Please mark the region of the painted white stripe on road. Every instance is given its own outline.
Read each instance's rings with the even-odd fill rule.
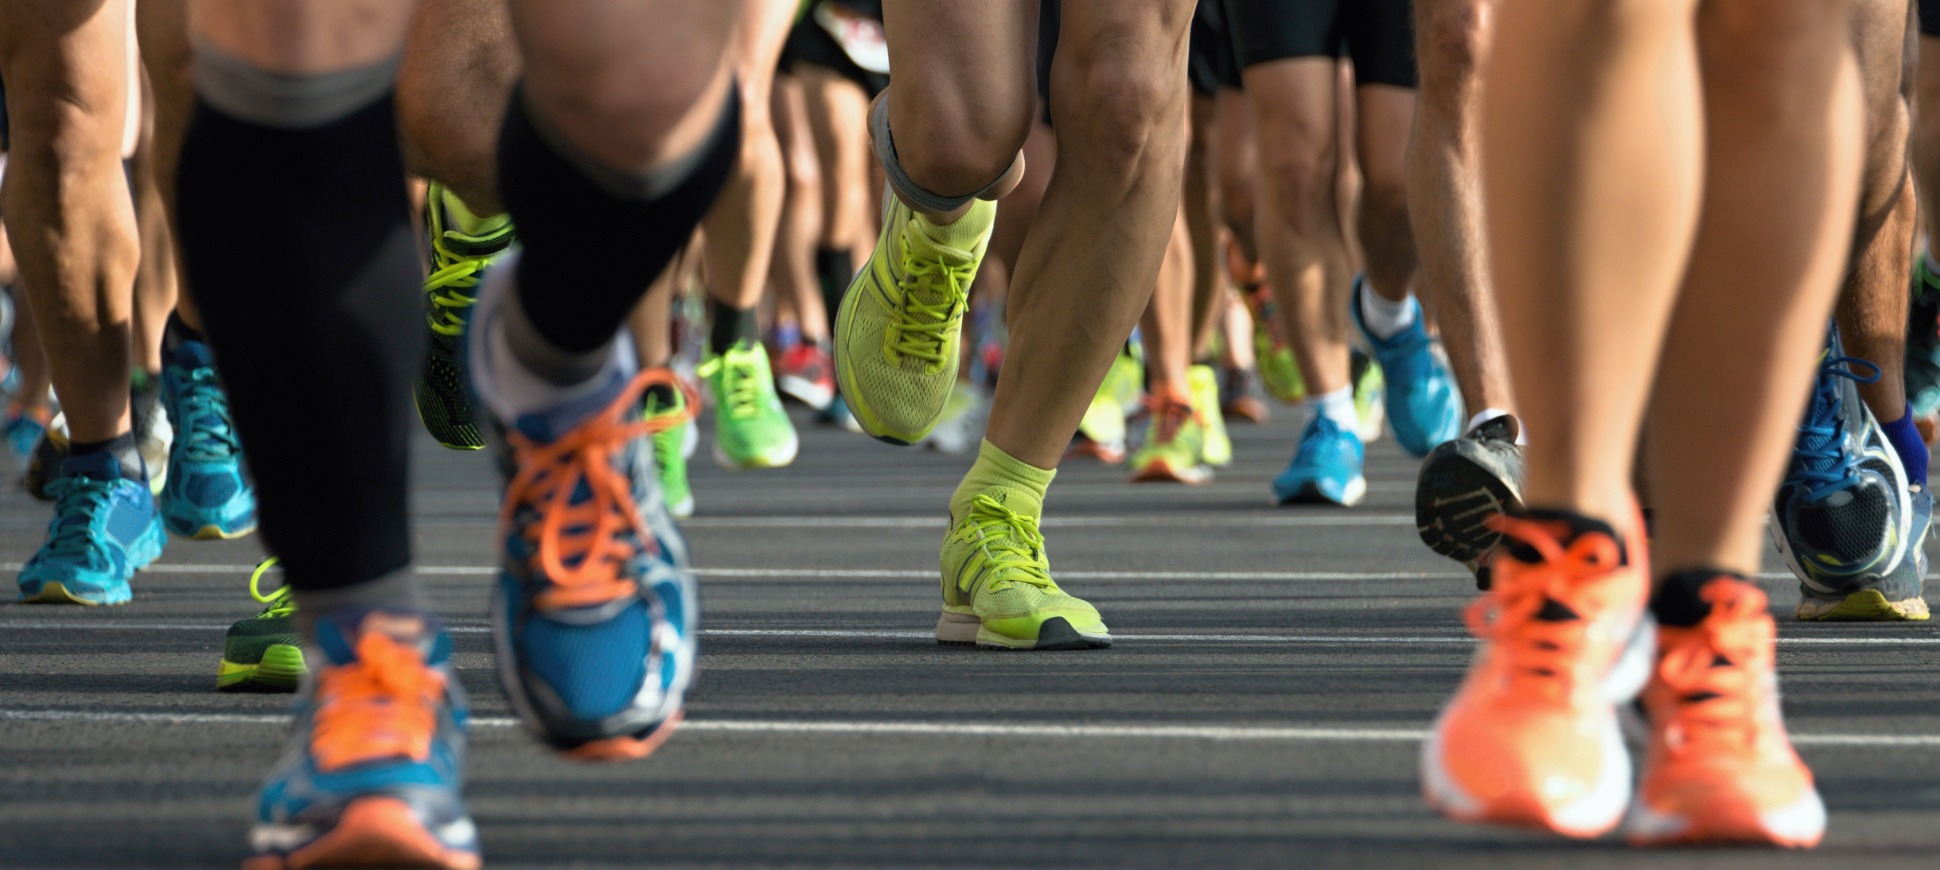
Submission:
[[[1143,725],[1054,725],[900,722],[825,722],[687,719],[678,730],[685,732],[868,735],[966,736],[1078,739],[1108,738],[1204,740],[1209,741],[1418,742],[1429,735],[1426,729],[1317,728],[1260,726]],[[287,725],[289,716],[270,714],[172,713],[0,709],[0,721],[85,722],[98,723]],[[1791,734],[1794,743],[1803,746],[1878,747],[1940,747],[1940,735],[1835,734]],[[509,717],[474,717],[473,725],[488,728],[515,727],[518,721]]]

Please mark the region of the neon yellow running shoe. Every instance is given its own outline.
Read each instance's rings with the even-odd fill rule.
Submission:
[[[1230,465],[1233,459],[1232,444],[1225,425],[1221,408],[1217,375],[1209,365],[1194,365],[1187,369],[1192,408],[1203,428],[1203,444],[1201,457],[1207,465],[1218,467]]]
[[[1177,398],[1154,394],[1145,403],[1151,417],[1143,443],[1131,458],[1131,482],[1176,482],[1196,485],[1210,482],[1213,473],[1205,459],[1205,430],[1192,403]]]
[[[669,514],[678,519],[691,518],[694,508],[694,500],[689,483],[685,448],[687,440],[693,436],[693,422],[685,392],[681,389],[664,385],[654,385],[643,393],[642,420],[649,422],[665,420],[667,424],[652,434],[655,470]]]
[[[1364,445],[1377,441],[1384,435],[1385,413],[1385,377],[1380,365],[1357,348],[1352,348],[1350,374],[1353,387],[1353,395],[1359,427],[1357,434]]]
[[[695,372],[707,381],[714,401],[716,427],[714,456],[720,467],[729,470],[781,467],[792,463],[798,449],[798,437],[779,399],[765,346],[745,339],[728,348],[725,353],[709,357]]]
[[[307,671],[293,619],[297,606],[286,585],[267,595],[260,592],[259,583],[263,574],[279,560],[273,557],[259,564],[251,575],[249,589],[252,598],[266,606],[257,616],[235,622],[227,632],[217,677],[217,688],[226,691],[294,692]]]
[[[939,228],[922,219],[890,192],[885,192],[881,236],[873,254],[842,300],[835,327],[835,360],[841,394],[865,432],[881,440],[905,446],[921,442],[938,423],[955,383],[960,360],[959,348],[967,295],[986,250],[996,210],[995,202],[977,200],[955,224]]]
[[[1110,633],[1094,606],[1062,591],[1050,575],[1046,551],[1037,518],[1010,509],[1002,502],[1009,493],[999,487],[976,496],[968,513],[946,533],[941,553],[943,609],[935,631],[939,644],[974,644],[985,648],[1019,650],[1070,650],[1110,647]]]
[[[482,220],[483,231],[477,234],[464,233],[456,225],[461,218],[479,221],[462,212],[463,207],[443,186],[433,181],[427,188],[424,219],[431,250],[431,270],[421,285],[426,298],[429,338],[422,372],[414,387],[415,406],[426,429],[442,445],[451,449],[475,450],[484,447],[457,358],[468,309],[474,304],[485,270],[510,247],[515,239],[515,229],[506,215]]]

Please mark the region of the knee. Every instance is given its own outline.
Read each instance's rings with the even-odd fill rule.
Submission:
[[[1299,225],[1310,216],[1332,214],[1337,185],[1338,156],[1329,136],[1315,135],[1315,131],[1309,131],[1283,126],[1276,130],[1262,129],[1260,160],[1261,193],[1272,200],[1275,210],[1285,219]]]
[[[961,111],[933,112],[923,119],[925,124],[914,129],[891,125],[897,160],[913,181],[925,189],[944,196],[966,195],[984,189],[1006,172],[1018,157],[1034,120],[1028,110],[1010,113],[1010,118],[996,113],[979,117],[967,108]]]
[[[616,52],[599,58],[566,58],[528,55],[526,97],[541,115],[587,154],[622,169],[643,168],[676,156],[682,149],[670,147],[671,141],[691,124],[695,108],[720,86],[721,57],[717,56],[647,57],[637,53]],[[765,111],[756,119],[752,106],[742,100],[741,111],[744,130],[750,123],[766,124]],[[640,87],[642,81],[654,82],[652,87]]]
[[[1054,95],[1053,111],[1061,137],[1074,138],[1071,154],[1131,177],[1154,161],[1172,162],[1182,159],[1185,135],[1184,97],[1187,83],[1164,60],[1135,51],[1115,51],[1111,42],[1105,40],[1088,52],[1079,52],[1061,71],[1064,75],[1053,85],[1068,84]]]

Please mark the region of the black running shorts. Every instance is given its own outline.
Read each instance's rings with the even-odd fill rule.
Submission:
[[[1224,0],[1239,67],[1244,68],[1276,60],[1307,57],[1350,57],[1358,85],[1380,84],[1409,88],[1417,87],[1411,0]]]
[[[1226,22],[1224,0],[1198,0],[1190,32],[1188,72],[1192,88],[1198,94],[1211,96],[1221,88],[1240,88],[1241,84],[1239,68],[1234,56],[1232,36]]]
[[[798,18],[785,43],[780,68],[792,71],[797,64],[805,64],[825,68],[853,81],[862,88],[872,99],[888,86],[889,76],[862,68],[852,60],[833,36],[818,23],[811,12]],[[843,5],[862,15],[880,20],[880,0],[871,3],[851,0]],[[814,4],[805,4],[805,10],[811,10]]]
[[[1919,29],[1922,36],[1940,37],[1940,0],[1919,0],[1918,5],[1920,22]]]

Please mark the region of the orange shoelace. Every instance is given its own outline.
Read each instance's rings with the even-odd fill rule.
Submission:
[[[1746,746],[1754,739],[1762,676],[1769,671],[1776,630],[1766,611],[1766,594],[1745,582],[1718,580],[1701,588],[1700,597],[1712,604],[1712,611],[1699,625],[1686,629],[1666,628],[1659,633],[1664,645],[1658,663],[1658,676],[1676,697],[1665,731],[1666,745],[1679,752],[1701,745]]]
[[[366,631],[356,643],[357,661],[327,668],[319,674],[311,746],[318,768],[326,773],[363,762],[399,757],[425,761],[437,726],[437,711],[447,682],[443,674],[427,667],[417,650],[379,631]]]
[[[543,517],[523,532],[536,553],[533,567],[552,584],[534,598],[539,608],[562,609],[592,606],[637,594],[637,584],[626,576],[626,564],[639,549],[621,536],[629,531],[642,540],[651,537],[634,503],[631,481],[614,469],[611,458],[632,440],[689,420],[699,401],[689,394],[685,413],[640,421],[634,409],[642,392],[657,383],[686,391],[670,370],[643,370],[611,405],[551,443],[538,444],[515,430],[507,433],[519,470],[508,486],[502,508],[501,528],[509,524],[518,506],[530,505]],[[592,496],[578,505],[570,503],[582,481]]]
[[[1519,566],[1513,571],[1495,570],[1491,592],[1469,604],[1464,613],[1465,623],[1476,637],[1491,642],[1508,660],[1513,677],[1543,687],[1537,697],[1559,699],[1571,688],[1567,677],[1572,671],[1587,627],[1581,618],[1557,621],[1536,618],[1549,601],[1570,607],[1581,584],[1607,574],[1619,562],[1620,552],[1616,542],[1603,534],[1582,534],[1565,549],[1551,530],[1539,521],[1502,516],[1491,521],[1490,526],[1536,549],[1542,555],[1540,564]]]

